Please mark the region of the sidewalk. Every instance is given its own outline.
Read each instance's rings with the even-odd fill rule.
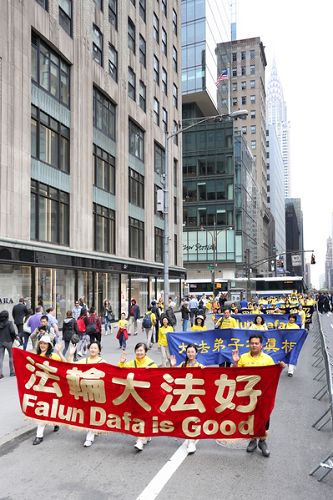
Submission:
[[[6,355],[4,361],[4,378],[0,380],[0,398],[1,402],[0,411],[0,446],[26,433],[33,432],[36,426],[32,421],[26,420],[21,410],[18,395],[16,381],[16,377],[9,377],[8,355]],[[114,326],[111,334],[102,337],[102,356],[109,362],[116,365],[119,362],[120,354],[119,344],[116,338],[117,328]],[[130,336],[127,345],[126,351],[129,359],[133,359],[134,347],[138,342],[146,342],[145,334],[141,332],[141,322],[140,320],[138,336]],[[161,364],[162,358],[156,343],[149,352],[149,356],[158,364]],[[178,329],[181,327],[180,313],[176,313]],[[208,328],[213,327],[210,316],[208,322]],[[32,347],[29,343],[28,349]]]

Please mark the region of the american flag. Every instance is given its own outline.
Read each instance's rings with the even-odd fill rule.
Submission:
[[[219,86],[222,81],[230,79],[229,78],[229,76],[228,69],[224,69],[218,77],[215,83],[217,87]]]

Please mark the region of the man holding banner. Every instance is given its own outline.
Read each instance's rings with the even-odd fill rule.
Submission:
[[[270,366],[275,364],[273,358],[262,351],[262,335],[254,334],[249,337],[250,351],[239,356],[238,350],[236,349],[232,351],[233,362],[232,366],[239,367],[247,367]],[[266,431],[265,436],[258,437],[260,439],[254,438],[251,439],[247,447],[247,452],[252,453],[258,446],[264,457],[269,457],[270,455],[266,440],[270,420],[266,424]],[[278,363],[284,368],[286,364],[283,362]]]

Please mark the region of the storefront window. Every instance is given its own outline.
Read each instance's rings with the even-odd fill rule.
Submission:
[[[93,303],[93,273],[88,271],[78,271],[78,297],[75,297],[75,300],[82,298],[85,304],[87,304],[88,308],[92,307]]]
[[[51,306],[55,305],[56,291],[56,270],[48,268],[36,268],[35,273],[35,287],[36,293],[35,304],[43,306],[44,311]]]
[[[19,302],[19,298],[23,297],[28,308],[31,308],[31,268],[28,266],[14,266],[11,264],[0,264],[0,311],[7,310],[9,313],[9,317],[11,320],[11,314],[13,306]]]
[[[98,314],[103,315],[103,303],[106,298],[110,303],[116,320],[119,319],[119,301],[118,297],[119,281],[119,276],[108,273],[96,273],[95,296],[95,304]]]
[[[169,282],[169,291],[170,291],[169,295],[172,299],[172,301],[176,304],[174,308],[174,310],[179,310],[180,308],[180,280],[178,279],[170,279]]]
[[[131,298],[134,298],[139,306],[141,315],[144,315],[146,311],[148,303],[148,278],[140,277],[131,277]]]
[[[75,300],[74,293],[75,295],[75,274],[74,270],[56,269],[56,314],[60,328],[62,328],[63,321],[66,316],[66,311],[73,309]]]
[[[121,312],[125,312],[126,316],[128,316],[129,310],[129,282],[128,275],[121,274],[121,295],[120,300]]]

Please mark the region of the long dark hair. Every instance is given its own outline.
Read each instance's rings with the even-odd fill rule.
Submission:
[[[48,344],[48,348],[45,354],[45,357],[50,358],[52,354],[53,350],[53,346],[50,344]],[[36,351],[37,354],[40,355],[41,355],[41,350],[39,344],[38,345]]]
[[[188,348],[189,348],[193,347],[195,350],[197,354],[198,352],[198,348],[196,344],[190,343],[192,344],[188,344],[186,348],[186,355],[184,363],[183,362],[183,367],[186,367],[188,362],[189,362],[189,357],[188,359],[187,352]]]

